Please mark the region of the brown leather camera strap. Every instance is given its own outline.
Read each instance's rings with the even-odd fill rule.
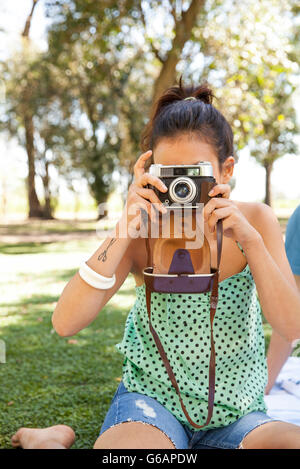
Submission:
[[[194,427],[198,429],[202,428],[210,422],[213,412],[215,388],[215,350],[213,332],[213,323],[216,311],[218,300],[219,269],[221,257],[223,232],[222,220],[218,220],[216,228],[217,238],[217,268],[213,276],[210,300],[210,343],[211,349],[210,353],[209,372],[208,399],[208,411],[207,418],[204,424],[199,425],[192,420],[187,411],[182,399],[177,381],[162,344],[158,335],[152,325],[151,318],[151,293],[156,291],[150,286],[154,284],[150,282],[145,282],[146,286],[146,301],[149,323],[150,330],[167,372],[172,384],[176,391],[183,411],[189,423]],[[150,265],[151,256],[149,240],[150,239],[146,238],[146,245],[148,261],[147,264]],[[191,293],[199,293],[199,291],[194,291]]]

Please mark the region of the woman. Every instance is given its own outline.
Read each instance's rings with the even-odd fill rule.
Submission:
[[[143,153],[135,164],[134,181],[130,186],[126,206],[118,223],[115,237],[108,237],[86,263],[111,288],[100,289],[89,285],[89,276],[76,274],[65,287],[53,314],[53,325],[60,336],[72,336],[90,324],[131,272],[135,276],[137,299],[127,319],[123,341],[117,346],[124,353],[123,380],[115,394],[94,448],[300,448],[300,428],[294,425],[274,420],[267,416],[263,397],[267,379],[267,370],[264,352],[264,341],[260,310],[256,297],[256,287],[264,315],[275,331],[289,342],[300,337],[300,298],[286,256],[280,229],[276,217],[268,206],[257,203],[244,203],[231,200],[229,184],[234,168],[233,133],[225,118],[212,104],[213,94],[207,86],[183,87],[180,79],[179,85],[166,91],[158,101],[153,116],[145,130],[142,141]],[[145,239],[141,238],[122,237],[118,231],[123,224],[130,227],[136,216],[135,207],[145,208],[153,217],[152,204],[164,211],[163,207],[154,191],[144,186],[150,183],[163,193],[166,189],[160,180],[145,170],[151,162],[165,164],[195,164],[202,160],[211,162],[217,183],[204,210],[205,234],[211,249],[213,267],[216,266],[216,244],[215,229],[217,220],[223,219],[224,240],[220,268],[219,301],[214,323],[216,356],[216,380],[214,409],[211,421],[204,429],[197,431],[187,422],[149,332],[142,272],[146,265]],[[191,416],[201,424],[205,422],[207,410],[207,382],[209,355],[208,331],[206,325],[209,301],[209,293],[196,296],[158,294],[153,297],[153,308],[158,312],[156,329],[168,350],[185,404]],[[48,429],[21,429],[13,438],[13,444],[30,447],[70,447],[74,440],[74,435],[69,427],[55,426]]]

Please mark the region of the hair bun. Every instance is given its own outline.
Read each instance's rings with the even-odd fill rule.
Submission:
[[[212,104],[212,103],[214,96],[212,91],[207,84],[204,83],[195,89],[193,93],[193,96],[207,104]]]
[[[205,103],[208,104],[212,104],[214,96],[212,91],[207,82],[202,83],[198,86],[184,86],[182,83],[182,75],[179,80],[178,93],[178,94],[182,96],[182,99],[191,98],[195,97],[193,98],[200,100]]]

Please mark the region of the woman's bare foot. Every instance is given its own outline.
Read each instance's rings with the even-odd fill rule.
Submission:
[[[12,436],[11,441],[13,447],[21,447],[24,449],[67,449],[71,447],[75,440],[75,433],[72,428],[66,425],[56,425],[49,427],[40,429],[38,428],[28,428],[22,427]]]

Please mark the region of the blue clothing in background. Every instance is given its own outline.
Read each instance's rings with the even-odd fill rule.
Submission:
[[[286,235],[285,246],[286,252],[292,271],[294,275],[300,275],[300,204],[295,210],[288,222],[286,231]]]

